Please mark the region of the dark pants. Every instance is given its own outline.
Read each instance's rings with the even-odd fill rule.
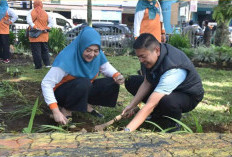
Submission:
[[[9,34],[0,34],[0,59],[1,59],[5,60],[10,58],[9,43]]]
[[[58,102],[58,105],[72,111],[76,111],[85,112],[87,111],[87,104],[103,106],[110,107],[114,107],[116,104],[118,96],[119,90],[119,85],[115,83],[115,82],[112,78],[108,78],[96,79],[92,84],[89,79],[85,78],[78,78],[73,80],[72,80],[63,84],[55,90],[55,96]]]
[[[160,101],[157,106],[152,113],[152,120],[165,128],[167,128],[175,124],[170,120],[164,117],[165,116],[171,117],[176,119],[179,120],[181,119],[181,114],[192,110],[196,107],[199,102],[198,100],[188,94],[179,92],[173,92],[169,95],[165,95]],[[126,89],[134,96],[137,92],[145,77],[141,76],[130,76],[125,82]],[[144,103],[146,103],[149,97],[152,93],[153,93],[155,86],[143,100]],[[203,98],[203,94],[202,96],[201,100]]]
[[[46,42],[31,42],[31,47],[33,58],[33,60],[35,65],[35,69],[39,69],[42,68],[42,59],[45,66],[49,66],[50,64],[49,58],[48,43]]]

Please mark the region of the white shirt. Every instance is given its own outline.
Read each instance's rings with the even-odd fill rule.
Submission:
[[[9,8],[8,8],[7,12],[10,18],[10,20],[13,24],[18,18],[18,15],[15,13],[13,9]]]
[[[60,68],[58,67],[52,67],[48,72],[42,81],[41,85],[42,91],[45,101],[47,104],[48,105],[53,103],[57,103],[53,89],[64,77],[68,75],[68,73],[67,73]],[[106,64],[101,65],[100,70],[100,71],[104,76],[108,77],[112,77],[117,71],[109,62],[104,63]]]

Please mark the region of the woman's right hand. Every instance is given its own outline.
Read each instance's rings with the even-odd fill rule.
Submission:
[[[68,123],[68,119],[62,114],[58,108],[56,108],[52,110],[54,119],[56,122],[60,124],[65,125]]]

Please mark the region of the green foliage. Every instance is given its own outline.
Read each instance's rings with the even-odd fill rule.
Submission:
[[[57,126],[51,125],[41,125],[41,126],[38,132],[61,132],[68,133],[68,131],[64,129],[63,129],[61,125]]]
[[[196,133],[203,133],[203,129],[201,124],[200,124],[198,119],[193,113],[191,114],[195,122],[196,126]]]
[[[232,48],[227,46],[223,46],[219,47],[214,47],[215,51],[215,52],[218,56],[218,61],[223,62],[232,63]]]
[[[194,55],[194,51],[195,52],[193,48],[181,48],[181,50],[191,59],[192,59]]]
[[[164,116],[174,121],[180,125],[181,125],[184,130],[182,131],[175,131],[175,133],[193,133],[193,132],[187,125],[180,121],[176,119],[166,116]],[[161,132],[162,133],[166,133],[175,128],[175,127],[164,129],[163,129],[157,124],[153,122],[149,121],[144,121],[151,124],[158,128]]]
[[[175,47],[179,49],[184,48],[191,48],[190,42],[187,36],[183,36],[179,34],[175,34],[171,35],[169,40],[168,43]]]
[[[53,53],[57,54],[64,49],[67,43],[67,42],[66,38],[61,29],[56,28],[52,28],[49,34],[49,40],[48,42],[50,51]]]
[[[23,133],[32,133],[32,129],[35,116],[39,105],[38,106],[39,102],[39,98],[37,98],[32,109],[30,120],[28,126],[28,127],[23,129]]]
[[[30,49],[30,44],[29,39],[25,37],[25,34],[26,30],[24,29],[22,29],[18,31],[18,45],[21,44],[22,48],[26,50]]]
[[[14,45],[15,44],[16,36],[11,30],[9,34],[9,39],[10,45]]]
[[[217,54],[215,52],[213,47],[208,48],[203,46],[201,47],[199,47],[195,49],[193,60],[199,62],[206,62],[211,63],[216,62],[217,58]]]

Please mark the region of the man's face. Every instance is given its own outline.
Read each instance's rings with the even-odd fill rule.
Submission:
[[[136,55],[141,63],[144,64],[147,69],[149,69],[153,67],[157,61],[160,54],[160,48],[157,47],[152,50],[153,51],[144,48],[140,49],[136,49],[136,51],[135,49]]]

